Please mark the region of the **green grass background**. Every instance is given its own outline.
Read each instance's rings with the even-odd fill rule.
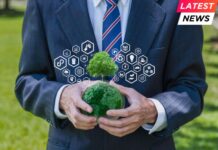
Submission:
[[[22,16],[12,17],[4,17],[0,16],[0,150],[41,150],[45,149],[47,140],[48,124],[44,121],[22,110],[15,97],[13,92],[15,80],[18,70],[18,66],[21,49],[21,36]],[[211,43],[205,42],[203,53],[207,70],[207,80],[209,87],[205,100],[205,107],[201,116],[183,127],[179,131],[175,133],[176,146],[178,150],[218,150],[218,50],[212,48]],[[208,41],[211,37],[218,36],[218,31],[211,26],[204,27],[205,37],[205,41]]]

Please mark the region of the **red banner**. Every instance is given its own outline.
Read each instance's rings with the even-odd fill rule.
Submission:
[[[180,0],[179,3],[177,10],[177,12],[215,12],[216,10],[217,5],[218,1],[218,0]]]

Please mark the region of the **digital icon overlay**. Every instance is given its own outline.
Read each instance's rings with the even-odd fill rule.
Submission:
[[[119,69],[116,74],[113,78],[114,81],[117,82],[121,80],[124,80],[130,84],[139,83],[145,83],[148,79],[149,78],[155,75],[156,71],[156,69],[154,65],[150,63],[148,58],[147,56],[143,54],[143,50],[142,49],[138,47],[134,49],[132,49],[131,45],[125,42],[120,46],[120,50],[116,49],[112,49],[112,53],[114,56],[114,61],[116,61],[118,65]],[[72,46],[72,50],[66,49],[62,50],[62,55],[55,58],[54,61],[54,66],[57,70],[61,71],[61,75],[65,77],[67,82],[71,84],[77,83],[86,80],[90,80],[90,78],[86,72],[86,68],[90,60],[94,53],[95,47],[94,43],[88,40],[86,40],[80,44],[80,46],[76,45]]]

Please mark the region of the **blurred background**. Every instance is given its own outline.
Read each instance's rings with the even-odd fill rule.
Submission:
[[[23,18],[26,2],[25,0],[0,0],[0,74],[0,150],[41,150],[45,149],[47,141],[48,124],[43,120],[36,117],[22,110],[15,97],[13,90],[16,76],[18,72],[18,65],[21,52],[22,43],[21,42],[21,31]],[[205,100],[205,106],[202,115],[190,123],[187,124],[174,134],[177,150],[218,150],[218,76],[218,12],[213,26],[204,26],[204,43],[203,54],[206,66],[207,74],[207,80],[209,87]]]

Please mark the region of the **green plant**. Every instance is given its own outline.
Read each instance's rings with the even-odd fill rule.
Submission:
[[[113,60],[109,55],[107,52],[103,51],[103,52],[96,53],[92,59],[91,59],[87,68],[88,71],[91,76],[96,77],[102,77],[103,80],[103,77],[114,76],[118,69],[117,65],[115,64]]]
[[[91,113],[87,113],[85,114],[92,115],[97,116],[97,117],[106,115],[106,111],[110,109],[118,109],[124,107],[124,99],[122,95],[120,94],[119,90],[105,82],[100,82],[96,84],[86,89],[86,90],[83,95],[83,100],[89,104],[93,108],[93,112]],[[101,77],[103,81],[104,77],[113,76],[114,76],[118,68],[114,61],[113,60],[109,55],[108,53],[104,51],[105,52],[100,52],[95,54],[93,58],[91,59],[87,68],[88,71],[91,76],[96,77]]]
[[[114,87],[104,82],[100,82],[88,88],[87,89],[83,96],[83,99],[93,108],[93,112],[91,113],[85,113],[89,115],[100,116],[104,116],[106,115],[106,111],[110,109],[118,109],[124,107],[124,101],[123,97],[118,90]]]

